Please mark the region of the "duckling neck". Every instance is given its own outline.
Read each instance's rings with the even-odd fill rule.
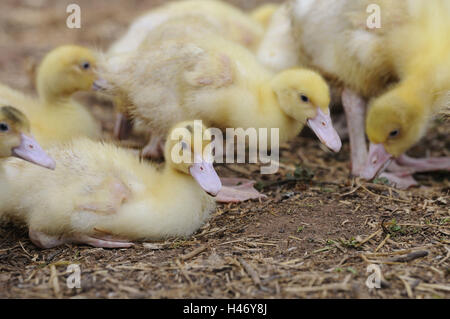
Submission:
[[[38,95],[42,105],[49,106],[65,104],[70,104],[72,99],[72,96],[74,92],[72,90],[65,92],[59,91],[61,90],[56,91],[52,91],[51,89],[44,85],[38,85]]]

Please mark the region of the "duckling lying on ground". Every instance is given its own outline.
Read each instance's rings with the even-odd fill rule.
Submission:
[[[0,85],[0,103],[8,105],[15,105],[27,116],[30,121],[33,132],[39,142],[45,146],[57,141],[65,141],[76,137],[85,136],[96,140],[101,137],[100,126],[86,108],[71,98],[75,92],[90,90],[95,79],[93,69],[96,60],[91,51],[85,48],[70,45],[60,47],[50,52],[43,60],[38,69],[37,78],[37,84],[38,98],[27,96],[4,85]]]
[[[21,159],[49,169],[55,169],[55,163],[53,159],[49,157],[34,138],[29,134],[30,128],[29,122],[25,115],[16,108],[9,106],[2,106],[0,109],[0,159],[6,159],[12,157],[16,157]],[[2,162],[0,175],[3,175],[3,168],[4,160]]]
[[[187,23],[185,18],[166,22],[150,33],[140,48],[133,52],[106,59],[100,63],[100,77],[106,80],[110,95],[125,95],[130,102],[128,112],[138,123],[142,123],[151,130],[153,135],[144,155],[155,157],[161,154],[159,141],[166,135],[170,126],[179,121],[190,119],[202,119],[206,125],[222,129],[229,128],[279,128],[280,143],[296,136],[306,123],[310,126],[322,142],[335,152],[340,150],[341,142],[331,123],[328,106],[330,100],[329,89],[322,77],[313,71],[302,69],[294,69],[274,74],[263,67],[249,50],[233,42],[206,31],[191,21]]]
[[[423,135],[429,123],[430,116],[436,113],[444,101],[450,85],[449,78],[450,70],[448,66],[449,46],[446,35],[450,30],[450,5],[448,1],[423,2],[419,0],[397,1],[379,0],[345,1],[319,0],[315,1],[295,0],[288,4],[288,14],[291,24],[286,24],[287,29],[284,40],[279,34],[279,40],[293,45],[287,49],[297,51],[297,59],[289,59],[290,54],[278,55],[270,62],[287,67],[299,64],[317,69],[334,84],[343,87],[342,100],[347,119],[350,140],[353,175],[371,178],[387,163],[381,161],[380,147],[376,148],[372,147],[368,157],[364,130],[366,101],[371,99],[367,123],[367,132],[372,143],[383,144],[393,152],[389,157],[400,156],[396,163],[400,165],[418,163],[400,155],[414,145]],[[412,171],[427,169],[440,169],[448,167],[448,159],[427,159],[418,166],[413,164]],[[412,176],[405,174],[404,167],[398,175],[397,168],[388,177],[401,188],[410,186],[413,181]],[[374,21],[370,20],[374,7],[380,11],[381,27],[371,26]],[[267,32],[268,36],[277,25],[271,25]]]
[[[31,241],[41,248],[49,248],[66,243],[82,243],[98,247],[115,248],[130,247],[135,240],[157,240],[173,236],[189,236],[199,228],[209,217],[215,206],[214,198],[207,194],[217,195],[221,188],[221,183],[213,167],[212,145],[207,131],[197,122],[184,122],[177,124],[169,133],[165,149],[166,164],[163,170],[159,171],[149,163],[143,162],[130,152],[112,145],[96,142],[83,138],[55,146],[48,151],[58,163],[56,170],[51,172],[30,166],[16,167],[15,163],[8,164],[8,178],[1,178],[0,211],[27,224]],[[191,134],[198,130],[205,133],[199,134]]]
[[[115,42],[108,50],[107,56],[112,57],[138,50],[144,41],[148,34],[153,32],[156,28],[170,20],[174,21],[180,19],[187,21],[187,27],[191,24],[198,26],[198,30],[192,30],[192,32],[209,32],[213,33],[240,44],[252,50],[256,50],[260,40],[263,36],[264,32],[264,28],[259,22],[243,12],[239,9],[225,2],[212,0],[189,0],[185,1],[177,1],[163,5],[152,10],[137,19],[131,25],[125,35]],[[125,98],[116,97],[115,104],[117,115],[114,135],[120,139],[127,137],[132,127],[127,111],[129,101]],[[267,11],[271,8],[265,6],[261,8],[265,12],[259,11],[258,18],[261,14],[270,15]],[[161,32],[161,41],[164,37],[171,36]],[[142,130],[138,129],[142,134]]]

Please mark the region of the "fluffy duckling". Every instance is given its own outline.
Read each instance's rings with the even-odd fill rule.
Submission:
[[[0,197],[0,212],[9,213],[13,218],[23,221],[28,225],[30,238],[34,244],[45,249],[66,243],[82,243],[98,247],[118,248],[131,246],[134,240],[157,240],[172,236],[188,236],[197,230],[208,218],[215,207],[215,201],[209,194],[214,196],[221,190],[221,183],[213,167],[213,161],[211,136],[198,121],[178,123],[168,134],[165,150],[167,162],[163,170],[158,170],[149,163],[140,161],[138,157],[128,151],[109,144],[104,144],[83,138],[55,146],[48,151],[58,163],[56,170],[50,174],[45,171],[28,166],[17,169],[14,165],[10,165],[9,179],[0,181],[2,190]],[[8,183],[8,187],[3,187],[3,183]]]
[[[329,88],[320,75],[312,71],[303,69],[293,69],[274,74],[263,67],[249,50],[231,41],[221,38],[215,34],[192,32],[181,19],[164,23],[147,38],[142,49],[99,64],[100,76],[110,84],[110,94],[115,95],[116,88],[121,94],[125,92],[130,103],[130,113],[134,119],[146,125],[159,140],[167,134],[168,130],[174,123],[188,119],[202,119],[207,125],[221,129],[230,128],[279,128],[280,143],[296,136],[305,124],[309,125],[323,143],[336,152],[341,148],[341,142],[332,125],[328,107],[330,101]],[[161,39],[161,34],[168,34],[172,36]],[[153,139],[149,145],[157,146]]]
[[[21,159],[49,169],[55,169],[55,163],[53,159],[49,157],[34,138],[29,134],[30,128],[29,122],[25,115],[16,108],[9,106],[2,106],[0,109],[0,159],[4,159],[12,157],[16,157]]]
[[[8,87],[0,85],[0,102],[4,104],[15,105],[27,116],[30,121],[33,132],[39,142],[45,145],[58,141],[64,141],[75,137],[84,136],[95,139],[100,138],[101,131],[99,125],[87,109],[72,98],[73,93],[90,90],[95,80],[95,75],[93,71],[96,61],[91,51],[83,47],[67,45],[55,49],[46,55],[38,68],[37,77],[37,84],[38,98],[27,96]]]
[[[435,113],[449,88],[448,75],[450,69],[444,61],[448,60],[449,52],[448,43],[445,39],[449,29],[449,1],[434,1],[430,3],[418,0],[398,1],[379,0],[345,1],[320,0],[314,1],[294,0],[291,4],[291,35],[295,40],[295,46],[298,53],[298,63],[317,69],[334,83],[343,87],[342,100],[347,119],[352,155],[352,174],[368,178],[385,165],[377,158],[381,154],[372,150],[368,157],[365,136],[365,102],[371,99],[367,131],[372,142],[380,144],[385,142],[387,137],[392,134],[387,144],[392,144],[391,155],[396,156],[409,149],[422,136],[429,122],[427,116]],[[381,27],[377,27],[370,18],[379,8]],[[415,113],[417,121],[406,123],[406,119],[397,117]],[[398,122],[404,122],[407,127],[401,127]],[[422,107],[430,111],[422,112]],[[401,129],[396,136],[396,129]],[[395,82],[400,83],[392,88]],[[377,167],[369,167],[375,163]]]
[[[108,50],[107,55],[115,58],[122,54],[132,52],[138,49],[144,42],[148,34],[169,20],[173,21],[182,19],[186,22],[186,27],[195,26],[190,32],[208,32],[219,35],[236,42],[252,50],[256,50],[260,40],[263,36],[264,30],[261,24],[237,8],[225,2],[213,0],[188,0],[186,1],[177,1],[166,4],[156,8],[145,14],[132,23],[125,35],[115,42]],[[124,138],[128,135],[132,127],[129,120],[127,100],[123,98],[115,98],[115,104],[117,116],[114,132],[115,137],[120,139]],[[170,33],[161,33],[161,39],[172,36]],[[141,134],[143,130],[138,129],[138,130]],[[98,87],[102,87],[101,83]]]

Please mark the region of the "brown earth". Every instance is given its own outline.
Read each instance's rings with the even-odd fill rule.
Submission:
[[[190,238],[175,238],[159,243],[140,243],[130,249],[113,250],[71,245],[41,251],[29,241],[26,230],[19,225],[6,224],[0,225],[0,298],[162,298],[296,298],[300,297],[349,298],[450,298],[450,248],[449,173],[441,173],[416,175],[422,186],[406,191],[398,191],[382,184],[366,183],[349,177],[348,142],[337,156],[328,152],[306,134],[284,146],[281,157],[282,167],[277,175],[261,176],[256,165],[232,165],[219,167],[220,175],[255,178],[268,199],[219,206],[211,221]],[[65,25],[67,1],[45,0],[2,0],[0,7],[0,81],[27,92],[33,92],[30,70],[48,50],[63,43],[76,43],[104,49],[125,30],[130,21],[145,10],[164,1],[97,1],[77,0],[82,9],[82,30],[69,30]],[[411,151],[411,155],[450,156],[449,124],[441,119],[421,143]],[[382,289],[368,289],[365,284],[369,274],[366,268],[371,264],[379,265],[383,276]],[[94,103],[93,111],[104,124],[106,134],[110,134],[112,114],[111,106]],[[78,264],[81,269],[81,289],[69,289],[66,285],[68,264]],[[248,10],[263,1],[236,1],[232,1]]]

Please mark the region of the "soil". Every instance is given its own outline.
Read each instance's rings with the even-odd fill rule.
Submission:
[[[104,249],[72,244],[44,251],[31,244],[24,226],[4,222],[0,227],[0,298],[312,298],[450,298],[450,247],[449,172],[415,175],[421,186],[401,192],[385,185],[365,182],[350,177],[348,140],[339,154],[331,154],[306,132],[293,141],[283,146],[280,171],[276,175],[260,176],[258,165],[220,165],[217,170],[221,176],[253,178],[267,198],[238,204],[220,204],[210,221],[190,238],[174,238],[159,243],[138,243],[131,249]],[[58,45],[69,43],[82,44],[102,50],[125,31],[129,23],[140,14],[163,1],[78,0],[82,13],[82,29],[66,28],[66,7],[72,1],[40,0],[2,0],[0,14],[0,81],[25,92],[33,94],[33,68],[47,51]],[[449,122],[439,118],[422,142],[409,153],[414,156],[450,156]],[[83,97],[91,106],[98,119],[104,123],[105,135],[111,135],[113,115],[111,105],[92,98]],[[81,288],[68,288],[66,281],[71,273],[66,271],[69,264],[78,264],[81,270]],[[367,266],[378,265],[382,275],[381,288],[368,288],[366,281],[372,273]],[[233,3],[250,10],[263,1],[237,1]]]

